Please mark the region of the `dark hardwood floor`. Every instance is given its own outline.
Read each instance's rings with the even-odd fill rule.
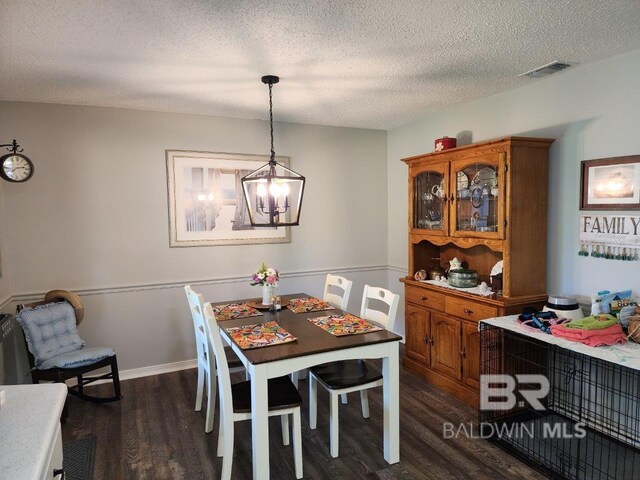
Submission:
[[[340,405],[340,458],[334,459],[329,455],[328,395],[319,387],[318,427],[314,432],[308,429],[307,381],[301,380],[300,387],[304,401],[302,413],[304,477],[310,479],[519,479],[544,478],[525,465],[485,440],[463,438],[443,439],[443,422],[475,422],[478,414],[472,409],[401,368],[401,462],[395,465],[388,465],[383,459],[382,430],[382,391],[379,387],[369,392],[371,415],[369,419],[362,419],[358,394],[350,394],[348,405]],[[218,414],[212,434],[204,434],[205,410],[194,412],[197,370],[193,369],[122,382],[123,401],[100,405],[83,402],[69,396],[69,419],[62,429],[64,442],[93,434],[97,437],[94,480],[147,479],[219,479],[221,460],[216,457]],[[295,479],[292,447],[282,446],[279,417],[270,418],[271,479]],[[232,474],[234,479],[250,479],[252,474],[250,421],[236,423]],[[90,388],[107,393],[108,384]]]

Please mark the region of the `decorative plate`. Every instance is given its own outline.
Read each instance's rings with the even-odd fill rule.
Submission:
[[[461,172],[457,172],[456,178],[457,182],[457,190],[462,190],[467,189],[469,185],[469,181],[468,177],[464,172],[460,171]]]
[[[484,202],[484,198],[482,195],[482,189],[478,187],[473,188],[471,195],[472,205],[472,206],[476,208],[480,208]]]
[[[474,176],[472,182],[473,184],[483,186],[487,186],[490,188],[496,187],[498,183],[497,174],[495,169],[488,167],[484,167],[477,172]]]

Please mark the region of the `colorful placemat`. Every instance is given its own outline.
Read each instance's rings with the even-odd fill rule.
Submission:
[[[298,339],[278,325],[276,321],[272,321],[264,323],[256,324],[238,327],[225,328],[233,341],[243,350],[277,345],[291,342]]]
[[[263,314],[258,310],[244,303],[242,304],[225,304],[212,306],[217,321],[259,316]]]
[[[334,315],[310,318],[308,320],[315,325],[336,336],[343,336],[368,333],[373,332],[380,331],[384,329],[377,326],[361,318],[347,313],[343,315]]]
[[[302,298],[298,298],[290,299],[290,303],[288,307],[291,310],[295,313],[305,313],[317,311],[330,310],[336,309],[336,307],[327,302],[318,299],[313,297],[304,297]]]

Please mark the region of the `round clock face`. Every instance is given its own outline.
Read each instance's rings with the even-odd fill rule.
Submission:
[[[10,154],[2,157],[1,159],[1,166],[0,175],[5,179],[12,182],[23,182],[28,180],[33,174],[33,165],[29,159],[23,155],[17,154]]]

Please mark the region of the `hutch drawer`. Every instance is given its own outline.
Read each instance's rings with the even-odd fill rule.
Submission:
[[[498,313],[497,307],[481,304],[470,300],[447,296],[444,300],[444,311],[449,314],[458,317],[477,321],[488,318],[496,317]]]
[[[421,288],[407,285],[405,290],[406,300],[409,302],[437,310],[444,311],[445,309],[445,297],[443,294],[431,291]]]

